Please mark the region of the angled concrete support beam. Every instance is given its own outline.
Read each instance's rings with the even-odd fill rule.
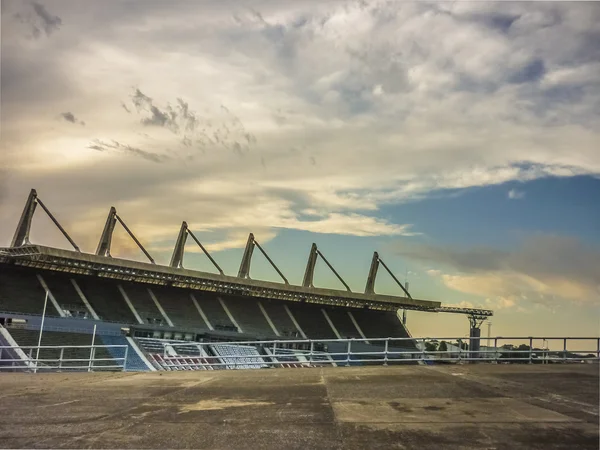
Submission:
[[[116,214],[115,217],[138,246],[149,260],[152,264],[156,264],[154,260],[139,241],[133,233],[128,227],[118,214]]]
[[[271,259],[265,251],[255,239],[253,233],[250,233],[246,246],[242,260],[238,274],[238,277],[243,278],[250,278],[250,271],[251,259],[255,245],[283,280],[286,285],[289,284],[287,279]]]
[[[303,339],[307,339],[307,336],[302,329],[294,316],[292,312],[286,304],[282,304],[292,322],[302,337]]]
[[[271,259],[265,251],[256,240],[254,243],[256,246],[261,252],[283,280],[286,285],[290,284],[289,283],[287,279]]]
[[[224,275],[224,272],[201,243],[192,232],[189,228],[187,228],[187,232],[201,249],[209,259],[214,266],[215,266],[221,275]]]
[[[342,338],[339,332],[330,318],[325,308],[321,308],[321,310],[323,314],[331,329],[335,335],[337,339],[342,339]]]
[[[225,302],[222,297],[218,297],[218,301],[219,301],[223,309],[233,325],[234,325],[239,333],[244,333],[243,329],[241,328],[233,315],[227,306]]]
[[[147,288],[149,294],[152,300],[162,316],[169,326],[173,327],[174,325],[170,318],[160,303],[158,299],[154,293],[150,288]]]
[[[185,220],[182,224],[176,243],[170,264],[171,267],[182,268],[183,266],[183,260],[185,249],[186,240],[188,235],[192,238],[217,269],[221,275],[225,275],[223,271],[199,240],[196,237],[189,228]]]
[[[193,303],[200,315],[203,320],[209,329],[209,330],[213,331],[214,329],[213,325],[210,322],[204,311],[202,309],[198,302],[193,293],[189,293],[190,297]]]
[[[71,238],[64,228],[63,228],[57,220],[52,214],[49,210],[44,204],[38,196],[37,201],[38,205],[39,204],[56,226],[75,249],[77,252],[81,252],[79,248]]]
[[[15,233],[11,246],[14,247],[19,247],[25,245],[30,244],[29,237],[30,230],[33,217],[37,203],[45,211],[48,216],[74,248],[76,251],[80,252],[79,248],[41,200],[37,195],[36,189],[31,189],[30,193]]]
[[[260,301],[257,302],[257,303],[262,313],[272,330],[277,337],[281,336],[280,332],[278,330],[268,314],[264,307]]]
[[[375,293],[374,289],[376,277],[379,265],[379,256],[377,252],[374,252],[370,269],[364,293],[367,294],[373,294]]]
[[[364,339],[366,344],[369,344],[369,341],[366,340],[366,337],[363,331],[357,322],[354,316],[351,311],[347,311],[347,313],[351,321],[355,327],[360,336]]]
[[[334,274],[345,287],[348,292],[352,292],[349,286],[329,262],[318,248],[316,250],[317,254],[321,257],[326,264]]]
[[[109,257],[111,256],[110,251],[113,231],[117,221],[116,216],[116,211],[115,207],[111,207],[104,228],[96,251],[96,255],[102,256]]]
[[[108,215],[107,220],[96,251],[96,255],[109,257],[111,256],[110,251],[113,232],[117,221],[120,223],[132,239],[142,251],[152,264],[156,264],[154,260],[121,218],[117,213],[115,208],[111,207]]]
[[[118,283],[117,287],[123,298],[125,302],[134,316],[138,322],[138,324],[144,324],[144,322],[134,306],[120,283],[119,285]]]
[[[183,263],[184,249],[187,238],[187,231],[188,227],[187,223],[183,220],[180,230],[175,246],[172,257],[170,263],[171,267],[179,268],[183,268]]]
[[[317,249],[317,245],[313,242],[310,252],[306,268],[302,286],[305,287],[314,287],[313,283],[314,271],[318,256]]]
[[[384,268],[403,291],[408,298],[412,298],[407,289],[397,278],[384,262],[379,256],[377,252],[374,253],[370,270],[365,289],[365,294],[375,294],[375,289],[374,291],[376,277],[379,265],[380,263]]]
[[[89,302],[87,298],[83,292],[74,278],[71,278],[70,280],[72,284],[78,295],[88,310],[88,311],[95,320],[100,320],[100,318],[95,311]]]
[[[250,233],[247,242],[238,273],[238,277],[243,278],[249,278],[251,260],[254,248],[254,237],[253,233]]]
[[[27,200],[16,230],[10,247],[18,247],[29,244],[29,234],[32,220],[37,204],[37,193],[35,189],[31,189],[30,193]]]
[[[66,315],[64,311],[57,301],[53,294],[46,283],[41,274],[37,273],[36,272],[36,276],[42,287],[47,293],[48,297],[55,308],[60,317],[66,317]]]
[[[315,267],[317,259],[319,255],[330,269],[336,276],[345,287],[348,292],[352,292],[348,285],[319,250],[316,244],[314,242],[311,247],[311,248],[303,282],[303,287],[314,287],[313,280]]]

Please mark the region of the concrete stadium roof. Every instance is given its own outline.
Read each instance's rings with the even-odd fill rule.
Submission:
[[[70,272],[133,281],[201,290],[291,301],[300,301],[352,307],[365,307],[384,310],[409,309],[436,312],[441,306],[441,302],[378,294],[364,294],[331,289],[298,286],[294,285],[249,279],[154,264],[60,249],[38,245],[27,245],[19,247],[0,248],[0,258],[4,262],[53,270]]]

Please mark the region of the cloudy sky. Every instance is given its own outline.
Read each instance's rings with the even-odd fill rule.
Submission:
[[[167,263],[182,220],[186,220],[228,274],[236,274],[247,235],[252,230],[292,283],[300,284],[311,242],[315,242],[355,291],[362,291],[374,249],[402,280],[407,277],[414,297],[495,309],[492,334],[597,335],[599,326],[600,282],[600,3],[386,2],[279,2],[105,1],[2,1],[1,81],[0,244],[8,246],[30,187],[35,189],[84,251],[94,252],[108,209],[113,205],[159,263]],[[414,335],[466,334],[468,321],[462,316],[409,313],[409,325]],[[69,248],[40,209],[31,232],[34,242]],[[144,259],[120,229],[114,239],[114,256]],[[212,270],[209,262],[189,242],[185,267]],[[256,253],[251,276],[277,281],[277,275]],[[322,262],[317,266],[316,285],[341,287]],[[382,272],[376,288],[381,293],[401,293]]]

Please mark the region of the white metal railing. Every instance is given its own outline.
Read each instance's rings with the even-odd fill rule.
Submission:
[[[211,355],[209,347],[215,344],[224,344],[257,349],[266,366],[286,367],[290,364],[303,366],[344,365],[371,363],[385,365],[403,362],[435,362],[458,363],[468,362],[489,363],[539,363],[596,362],[600,361],[600,337],[474,337],[426,338],[369,338],[302,340],[275,340],[227,342],[163,342],[162,359],[181,367],[181,370],[227,368],[242,368],[249,364],[242,355]],[[177,352],[177,348],[197,346],[198,355],[174,354],[166,350],[168,346]],[[488,340],[495,346],[469,350],[467,345]],[[447,350],[431,350],[432,344],[446,342]],[[586,342],[589,348],[574,348],[572,344]],[[340,346],[343,350],[334,352],[329,350],[330,345]],[[525,342],[525,348],[516,346],[514,342]],[[541,347],[534,346],[541,342]],[[194,357],[196,361],[189,360]]]
[[[31,372],[46,371],[86,371],[90,372],[98,370],[109,371],[125,371],[127,365],[128,345],[76,345],[54,346],[43,345],[45,346],[0,346],[0,371],[27,371]],[[52,350],[56,353],[56,357],[40,357],[40,351],[47,353]],[[97,357],[96,353],[100,350],[105,350],[109,357]],[[88,357],[80,357],[85,353]],[[81,355],[71,355],[76,352]],[[65,352],[72,354],[66,356]],[[115,352],[118,355],[123,356],[114,356]]]

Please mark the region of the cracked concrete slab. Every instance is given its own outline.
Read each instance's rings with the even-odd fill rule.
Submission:
[[[115,374],[62,373],[50,374],[0,374],[0,448],[111,448],[292,449],[329,448],[478,449],[482,448],[592,449],[598,449],[598,364],[572,365],[508,365],[416,366],[241,370],[234,371]]]

